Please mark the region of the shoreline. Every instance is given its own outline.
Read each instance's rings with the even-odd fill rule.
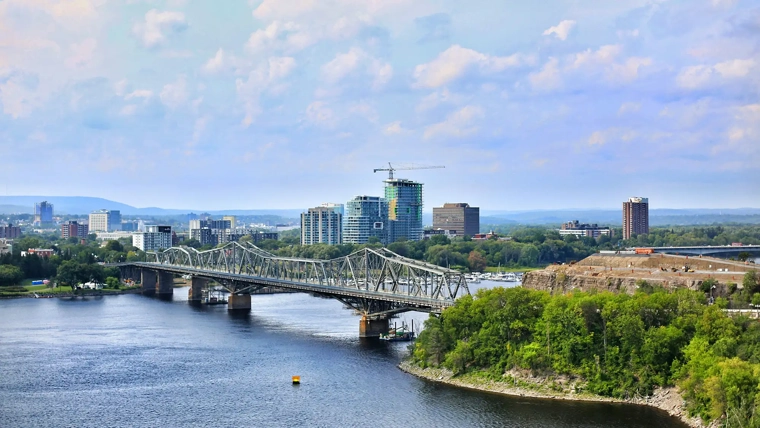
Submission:
[[[0,296],[0,299],[10,299],[33,298],[59,298],[82,297],[104,296],[115,295],[134,294],[142,292],[140,288],[111,291],[104,292],[99,290],[89,290],[77,293],[70,292],[52,293],[41,293],[37,292],[37,297],[35,297],[35,293],[33,292],[21,295]]]
[[[449,371],[445,369],[421,368],[412,364],[408,360],[404,360],[396,366],[402,371],[416,377],[430,381],[467,389],[516,397],[525,397],[555,400],[617,403],[650,406],[666,412],[670,416],[676,418],[691,428],[714,428],[719,426],[718,421],[714,421],[707,426],[699,417],[690,417],[685,407],[683,398],[675,387],[663,388],[657,388],[651,397],[628,399],[620,399],[589,394],[578,394],[553,391],[545,391],[517,386],[511,386],[504,382],[482,379],[478,380],[456,377]]]

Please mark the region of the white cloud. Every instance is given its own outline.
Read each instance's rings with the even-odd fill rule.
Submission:
[[[71,56],[64,61],[69,68],[83,68],[89,65],[93,58],[97,45],[97,41],[93,38],[88,38],[79,43],[75,43],[70,46]]]
[[[532,62],[532,58],[519,54],[502,57],[485,54],[456,45],[452,45],[431,62],[416,66],[414,72],[415,86],[420,87],[435,88],[443,86],[462,77],[469,71],[474,69],[485,75],[501,72],[509,68]]]
[[[179,75],[177,81],[165,85],[162,90],[159,96],[162,102],[168,107],[172,109],[175,109],[186,103],[188,95],[187,90],[187,80],[185,75]]]
[[[160,12],[154,8],[146,13],[143,22],[136,23],[133,27],[133,32],[141,41],[145,47],[152,48],[162,45],[166,40],[168,34],[179,33],[188,27],[185,16],[182,12],[166,11]]]
[[[755,61],[751,59],[741,60],[736,58],[735,60],[727,61],[716,64],[713,69],[725,78],[737,78],[746,76],[755,65]]]
[[[123,99],[128,100],[136,98],[142,98],[146,100],[146,101],[150,99],[153,95],[153,92],[149,90],[143,89],[139,90],[135,90],[128,94]]]
[[[622,51],[622,45],[605,45],[594,51],[588,49],[585,51],[575,54],[575,58],[571,67],[578,68],[586,66],[595,66],[611,64]]]
[[[424,97],[417,106],[416,111],[421,112],[435,108],[440,105],[445,104],[458,104],[465,100],[463,96],[450,92],[447,87],[434,92]]]
[[[638,77],[640,68],[652,65],[652,58],[633,57],[628,57],[623,64],[611,64],[611,68],[608,72],[607,75],[608,80],[620,82],[629,82],[634,80]]]
[[[253,32],[246,43],[245,47],[248,52],[252,54],[282,52],[289,54],[296,53],[316,43],[322,37],[317,30],[305,27],[294,22],[286,22],[275,20],[266,27]]]
[[[596,131],[591,134],[591,135],[588,140],[588,145],[592,146],[599,145],[603,145],[605,144],[607,139],[606,138],[605,134],[601,131]]]
[[[213,57],[208,60],[201,68],[202,72],[209,74],[215,74],[223,71],[231,65],[231,59],[229,55],[225,53],[223,49],[219,48]]]
[[[347,52],[337,54],[335,58],[323,65],[321,70],[323,79],[329,84],[334,85],[342,81],[348,76],[362,68],[372,79],[372,88],[377,89],[383,86],[389,81],[393,74],[393,68],[389,63],[385,63],[378,59],[368,54],[360,48],[354,47]]]
[[[424,139],[430,139],[438,136],[447,137],[455,137],[459,138],[471,135],[478,131],[478,127],[472,123],[483,117],[484,111],[481,107],[473,105],[468,105],[459,110],[448,115],[444,121],[426,127],[423,135]]]
[[[386,124],[383,128],[383,133],[386,135],[395,135],[404,134],[410,131],[404,128],[403,128],[400,121],[397,121]]]
[[[259,100],[262,94],[267,91],[271,94],[274,89],[278,94],[282,92],[281,80],[288,76],[296,66],[296,62],[294,58],[290,57],[272,57],[249,72],[246,80],[239,78],[236,81],[236,91],[239,99],[243,102],[245,114],[242,124],[246,127],[253,123],[254,119],[260,114],[262,110],[259,104]]]
[[[676,82],[678,86],[687,89],[696,89],[715,84],[723,83],[728,80],[736,80],[753,76],[749,73],[754,69],[756,64],[754,60],[750,59],[736,59],[718,63],[714,65],[696,65],[683,67],[676,77]]]
[[[550,58],[539,72],[530,73],[528,77],[532,87],[537,90],[551,90],[557,88],[562,85],[562,81],[558,65],[559,61],[555,58]]]
[[[562,20],[557,26],[553,26],[543,32],[543,35],[548,36],[554,34],[558,39],[562,40],[566,40],[570,32],[577,22],[573,20]]]
[[[318,126],[330,128],[336,125],[336,117],[333,111],[325,102],[319,101],[314,101],[306,108],[306,116],[308,121]]]

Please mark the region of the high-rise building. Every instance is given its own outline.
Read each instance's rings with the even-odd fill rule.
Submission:
[[[423,184],[405,179],[389,179],[384,181],[386,185],[385,188],[385,198],[388,202],[388,243],[394,242],[400,239],[405,239],[411,241],[418,241],[422,239],[423,232],[422,221],[423,199]]]
[[[69,221],[61,226],[61,235],[63,239],[67,239],[73,237],[87,237],[89,232],[89,228],[88,224],[83,224],[76,221]]]
[[[236,216],[229,215],[227,216],[223,216],[223,220],[231,222],[230,223],[230,229],[235,229],[236,227]]]
[[[343,219],[343,243],[359,244],[363,244],[368,242],[370,238],[375,237],[383,244],[388,244],[388,239],[386,227],[388,220],[388,203],[385,199],[374,196],[357,196],[347,202]]]
[[[623,239],[629,239],[634,235],[645,234],[649,234],[649,211],[648,198],[638,197],[631,197],[629,200],[623,203]]]
[[[342,215],[333,208],[321,206],[322,207],[311,208],[305,213],[301,213],[301,245],[311,245],[321,243],[332,245],[336,245],[342,243]]]
[[[342,215],[340,216],[345,216],[344,204],[334,203],[323,203],[319,206],[322,207],[329,208],[340,214]]]
[[[216,245],[226,243],[230,241],[230,237],[232,233],[232,219],[214,220],[210,219],[195,219],[189,221],[189,234],[191,239],[196,239],[203,245]]]
[[[7,226],[0,226],[0,239],[13,239],[17,238],[21,236],[21,230],[19,226],[14,226],[10,223],[8,223]]]
[[[51,225],[53,222],[53,204],[48,203],[47,201],[43,201],[35,204],[34,211],[34,225],[36,226]]]
[[[132,235],[133,245],[143,251],[156,251],[169,248],[172,246],[172,233],[171,226],[159,225],[148,225],[145,232],[137,232]]]
[[[456,236],[473,236],[479,233],[479,207],[471,207],[466,203],[446,203],[441,207],[433,207],[433,229],[452,230],[456,230]]]
[[[121,215],[119,210],[112,210],[100,209],[89,214],[89,232],[108,232],[121,231],[122,225]]]

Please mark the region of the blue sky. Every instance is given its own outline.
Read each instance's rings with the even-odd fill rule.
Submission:
[[[210,1],[0,0],[0,145],[7,157],[0,174],[1,194],[98,196],[138,206],[210,209],[304,208],[328,201],[343,202],[358,194],[381,195],[383,174],[371,171],[393,162],[402,165],[445,165],[445,169],[399,171],[396,176],[425,182],[426,211],[445,202],[467,202],[488,210],[616,208],[630,196],[648,196],[653,208],[760,207],[760,2],[739,0],[645,1],[641,0],[545,1],[540,9],[525,1],[318,0]]]

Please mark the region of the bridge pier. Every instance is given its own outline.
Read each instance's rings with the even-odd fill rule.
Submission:
[[[203,289],[208,285],[208,279],[192,277],[191,282],[191,286],[188,292],[188,301],[193,302],[200,302],[202,299],[202,295]]]
[[[366,317],[366,315],[360,320],[359,331],[359,338],[371,338],[378,337],[382,334],[387,334],[389,330],[389,321],[387,318],[379,319],[371,319]]]
[[[156,271],[148,269],[141,269],[140,276],[141,274],[141,290],[142,294],[149,295],[155,294],[156,290],[157,279],[157,275]]]
[[[228,298],[228,311],[238,311],[242,312],[251,310],[251,294],[237,294],[231,293]]]
[[[158,276],[158,284],[156,288],[157,294],[165,296],[173,294],[174,276],[171,272],[159,271]]]

